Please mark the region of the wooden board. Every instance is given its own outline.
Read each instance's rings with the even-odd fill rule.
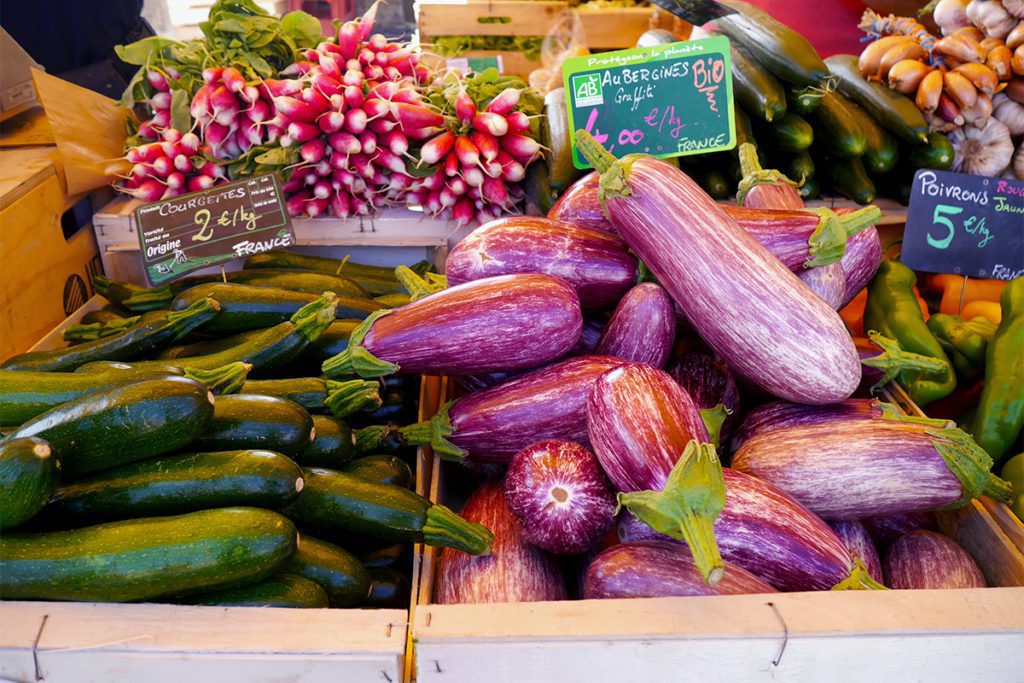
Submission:
[[[585,32],[585,45],[590,49],[620,49],[633,48],[642,34],[651,28],[653,9],[648,7],[589,9],[584,5],[573,10],[574,14],[580,19]]]
[[[532,0],[459,0],[448,2],[434,0],[427,2],[421,0],[416,4],[418,29],[421,41],[428,42],[431,37],[453,35],[509,36],[544,36],[554,24],[568,9],[568,2]]]

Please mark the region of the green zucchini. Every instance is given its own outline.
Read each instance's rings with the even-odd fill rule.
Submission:
[[[374,297],[373,300],[379,304],[383,308],[397,308],[405,305],[411,302],[411,298],[409,294],[405,293],[396,293]]]
[[[93,283],[94,291],[114,304],[135,312],[144,312],[166,307],[173,298],[172,285],[168,284],[153,288],[147,288],[125,282],[109,279],[103,276],[95,275]]]
[[[12,357],[2,364],[1,368],[16,370],[70,371],[93,361],[106,360],[126,360],[147,356],[183,337],[191,331],[215,318],[220,310],[220,305],[212,299],[203,299],[180,311],[155,311],[145,315],[138,325],[115,335],[61,349],[31,352]]]
[[[909,154],[909,159],[913,168],[924,168],[938,170],[944,170],[950,168],[954,160],[954,149],[945,135],[937,132],[932,132],[927,135],[927,145],[916,145],[911,147]]]
[[[351,607],[358,606],[365,601],[369,594],[370,586],[370,576],[366,569],[356,556],[334,544],[304,534],[300,536],[297,552],[282,568],[283,572],[303,577],[316,583],[325,591],[331,607]]]
[[[133,316],[129,317],[119,317],[113,320],[105,322],[82,323],[70,325],[64,329],[62,336],[63,340],[70,345],[89,341],[93,341],[119,333],[137,325],[141,320],[141,316]]]
[[[5,599],[22,599],[125,602],[193,594],[261,580],[274,572],[296,552],[296,535],[294,524],[280,514],[256,508],[222,508],[179,515],[113,522],[68,531],[4,534],[0,539],[0,595]]]
[[[841,159],[826,156],[817,160],[816,165],[818,173],[828,188],[863,205],[873,202],[876,197],[876,188],[867,173],[860,159]]]
[[[818,131],[825,134],[818,137],[824,147],[837,157],[844,158],[857,158],[863,155],[867,148],[867,137],[855,113],[852,112],[853,104],[838,92],[829,92],[822,97],[820,105],[813,113],[812,118],[818,127]]]
[[[814,176],[815,168],[813,160],[811,156],[806,150],[787,157],[779,166],[787,177],[795,180],[800,183]]]
[[[797,188],[797,191],[804,200],[808,200],[816,198],[820,193],[820,184],[819,180],[815,175],[804,179],[803,183]]]
[[[352,262],[347,259],[343,260],[284,251],[273,251],[251,256],[245,260],[244,269],[268,268],[273,269],[297,269],[343,276],[355,281],[373,296],[405,292],[394,275],[393,268],[367,265]],[[424,259],[409,268],[421,275],[429,270],[432,265]]]
[[[569,129],[567,106],[564,88],[557,88],[545,94],[544,101],[545,118],[549,138],[548,149],[545,154],[549,170],[549,178],[551,186],[555,191],[564,191],[582,175],[582,171],[574,166],[572,150],[572,133]]]
[[[176,453],[101,471],[81,480],[58,486],[45,511],[67,522],[110,520],[179,514],[208,508],[246,506],[274,509],[284,507],[298,496],[303,484],[301,468],[285,455],[268,450],[236,450],[222,452]]]
[[[730,46],[733,82],[736,100],[746,111],[769,123],[783,117],[787,110],[785,91],[779,81],[752,56],[748,50],[736,41],[731,41]]]
[[[213,283],[198,286],[180,293],[172,303],[172,309],[179,310],[189,307],[197,301],[212,298],[219,302],[221,307],[220,313],[202,327],[202,331],[211,334],[232,334],[249,330],[269,327],[286,321],[303,307],[317,300],[318,296],[310,293],[229,283]],[[361,320],[381,307],[371,299],[340,298],[336,299],[336,317]]]
[[[721,4],[736,10],[738,14],[732,14],[713,20],[713,25],[744,48],[769,71],[777,77],[789,83],[800,86],[811,86],[820,84],[829,74],[827,68],[812,45],[804,36],[776,20],[768,13],[747,3],[736,0],[720,0]]]
[[[434,546],[450,547],[476,555],[487,553],[493,539],[491,532],[481,525],[466,521],[444,506],[433,504],[427,499],[402,487],[371,482],[343,472],[319,468],[304,468],[305,486],[298,499],[284,510],[285,514],[301,524],[331,532],[346,534],[361,534],[393,542],[416,542]]]
[[[730,181],[726,173],[719,165],[720,159],[702,159],[702,164],[696,171],[696,179],[704,191],[713,199],[720,200],[733,195],[736,185]]]
[[[800,88],[788,88],[786,91],[786,100],[788,108],[792,112],[802,116],[806,116],[810,115],[817,110],[821,103],[822,98],[826,91],[823,87],[815,86]]]
[[[334,417],[322,415],[312,415],[315,434],[311,444],[303,451],[294,456],[295,461],[304,466],[316,466],[332,468],[338,468],[352,458],[355,452],[355,439],[352,429],[344,422]]]
[[[409,465],[396,456],[388,454],[377,454],[360,457],[351,461],[342,466],[341,471],[354,476],[373,482],[411,488],[413,483],[413,474]]]
[[[207,355],[236,347],[262,334],[264,330],[258,329],[239,333],[234,335],[205,339],[185,344],[174,345],[166,348],[154,356],[154,359],[170,361],[179,357],[185,357]]]
[[[393,544],[383,546],[364,552],[359,555],[359,560],[364,567],[368,569],[383,567],[391,567],[397,564],[404,557],[409,546],[405,544]]]
[[[913,100],[879,82],[865,80],[860,74],[857,56],[837,54],[830,57],[825,61],[832,74],[837,77],[839,91],[860,106],[887,130],[910,143],[920,144],[927,142],[928,126]]]
[[[36,436],[46,440],[60,456],[64,477],[79,477],[93,472],[144,459],[184,447],[205,431],[214,414],[213,396],[203,384],[182,376],[147,380],[116,386],[83,396],[53,408],[15,429],[9,438]]]
[[[86,313],[79,322],[83,324],[105,323],[128,317],[132,317],[132,313],[119,307],[109,305],[100,309]]]
[[[410,581],[405,574],[391,567],[375,567],[368,570],[371,579],[369,595],[363,607],[403,609],[408,607],[410,600]]]
[[[325,608],[329,606],[328,596],[322,587],[309,579],[291,574],[278,574],[258,583],[235,587],[191,597],[181,601],[183,604],[217,606],[293,608]]]
[[[275,397],[240,394],[217,397],[208,427],[194,442],[194,448],[207,451],[230,450],[265,449],[289,455],[297,454],[308,448],[314,435],[312,417],[306,409],[292,401]]]
[[[738,106],[734,108],[734,117],[736,133],[736,148],[738,149],[741,144],[746,143],[754,144],[756,148],[756,142],[750,120],[747,114],[742,108]]]
[[[0,442],[0,530],[6,530],[23,523],[31,518],[43,508],[58,482],[60,470],[59,461],[46,441],[36,438],[17,438]]]
[[[352,279],[333,274],[291,269],[250,269],[226,273],[227,281],[231,283],[319,294],[326,291],[334,292],[338,297],[364,299],[370,298],[370,293]]]
[[[308,345],[300,358],[300,362],[307,362],[319,369],[324,361],[343,351],[347,348],[349,339],[352,333],[361,321],[355,320],[335,320],[320,337]]]
[[[380,383],[376,381],[366,381],[359,379],[344,381],[327,380],[311,377],[303,378],[268,380],[249,380],[242,388],[241,393],[278,397],[290,400],[313,412],[323,412],[328,409],[338,419],[362,410],[373,410],[379,407],[382,403],[379,393]]]
[[[899,147],[895,139],[863,109],[850,101],[850,108],[849,113],[859,122],[861,129],[865,134],[866,140],[866,149],[862,159],[866,169],[869,173],[876,174],[886,173],[894,167],[899,157]]]
[[[812,127],[807,121],[793,113],[787,113],[784,117],[769,125],[762,126],[759,130],[763,130],[766,138],[775,148],[788,153],[796,153],[808,149],[814,140],[814,132]]]

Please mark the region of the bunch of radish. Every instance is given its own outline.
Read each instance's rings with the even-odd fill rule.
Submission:
[[[171,107],[172,97],[170,81],[176,80],[178,76],[176,69],[170,67],[163,71],[152,69],[146,72],[146,89],[149,97],[144,101],[151,111],[150,118],[142,122],[138,129],[138,137],[150,140],[160,140],[161,132],[171,126]]]
[[[136,198],[149,202],[171,198],[182,194],[204,190],[227,179],[224,167],[209,160],[203,155],[199,136],[192,132],[183,134],[174,128],[164,127],[159,134],[159,140],[130,148],[125,156],[133,165],[128,176],[120,185],[120,189]]]
[[[202,70],[203,84],[196,92],[191,101],[189,112],[214,158],[226,160],[235,159],[249,151],[252,147],[284,134],[279,121],[274,117],[273,88],[277,83],[269,81],[248,82],[238,69],[230,67],[212,67]]]
[[[526,167],[540,156],[541,147],[531,132],[531,117],[519,108],[523,88],[507,87],[491,99],[482,101],[471,94],[472,79],[465,83],[451,99],[445,98],[446,129],[423,144],[419,151],[420,165],[436,166],[437,171],[423,179],[421,187],[409,193],[408,202],[422,206],[427,213],[435,216],[448,212],[460,227],[475,220],[484,223],[512,210],[526,196],[521,183],[526,178]]]

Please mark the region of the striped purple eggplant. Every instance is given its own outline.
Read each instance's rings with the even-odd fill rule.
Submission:
[[[588,444],[587,400],[595,383],[603,373],[624,363],[621,359],[605,356],[580,356],[570,358],[513,379],[492,388],[462,397],[446,405],[429,421],[403,428],[402,432],[410,443],[417,445],[431,445],[435,453],[445,458],[470,461],[474,463],[506,465],[517,452],[532,444],[545,439],[558,439]]]
[[[699,411],[688,394],[665,372],[644,364],[630,363],[607,371],[595,384],[587,405],[587,424],[591,443],[603,469],[620,494],[619,503],[658,531],[687,542],[702,576],[712,585],[721,579],[723,564],[713,531],[714,521],[726,500],[720,464]]]
[[[876,545],[880,550],[884,550],[895,541],[912,531],[922,530],[933,531],[938,529],[937,519],[933,511],[917,511],[884,516],[869,517],[860,521],[874,540]]]
[[[772,485],[729,468],[722,468],[726,494],[725,506],[715,522],[714,531],[724,560],[758,576],[782,591],[796,591],[871,588],[879,587],[853,559],[843,542],[827,524],[787,494]],[[618,530],[619,538],[625,542],[641,540],[671,540],[667,536],[659,534],[628,512],[621,515]]]
[[[877,228],[871,226],[849,237],[847,241],[846,252],[839,262],[844,272],[845,278],[845,290],[840,308],[849,303],[872,279],[880,266],[883,255],[883,250]]]
[[[710,587],[704,580],[686,549],[678,543],[651,541],[617,544],[601,553],[589,564],[583,586],[583,597],[587,599],[608,599],[773,593],[777,590],[758,577],[737,566],[726,564],[722,580]]]
[[[839,310],[845,303],[844,299],[846,290],[845,274],[840,263],[836,262],[825,266],[803,269],[796,274],[816,294],[834,310]]]
[[[472,556],[467,553],[446,548],[441,553],[436,582],[436,600],[438,604],[529,602],[563,600],[567,598],[567,589],[560,567],[556,559],[526,542],[519,524],[508,508],[500,480],[492,480],[483,484],[470,496],[460,513],[464,519],[485,525],[495,534],[490,554],[485,556]]]
[[[736,381],[726,365],[712,356],[700,353],[687,353],[679,357],[669,370],[669,374],[677,381],[690,396],[701,411],[711,410],[722,404],[728,413],[719,429],[719,442],[725,443],[735,427],[740,406],[740,396]]]
[[[533,368],[562,356],[572,348],[579,338],[582,322],[579,302],[574,290],[562,280],[545,274],[520,274],[481,279],[446,289],[395,309],[373,313],[353,331],[346,349],[323,363],[323,372],[328,378],[355,373],[366,379],[392,374],[400,370],[407,373],[464,374]]]
[[[931,531],[913,531],[894,542],[885,555],[885,573],[888,585],[894,589],[943,589],[986,588],[987,584],[983,574],[971,555],[950,538]]]
[[[666,162],[649,157],[633,157],[627,162],[618,162],[584,131],[576,131],[579,147],[595,167],[603,171],[601,191],[611,223],[667,290],[704,341],[737,372],[770,393],[788,400],[814,404],[830,403],[849,397],[860,382],[859,360],[842,319],[793,274],[724,213],[722,209],[685,174]]]
[[[584,319],[583,325],[580,337],[577,343],[571,351],[569,355],[585,355],[594,354],[598,343],[604,331],[605,325],[602,321],[595,319]]]
[[[519,372],[492,372],[488,373],[480,373],[465,375],[459,375],[452,377],[461,389],[467,393],[478,391],[492,387],[507,381],[523,373]]]
[[[585,176],[572,185],[566,192],[562,194],[548,213],[547,218],[575,225],[608,233],[615,234],[615,230],[602,208],[598,195],[598,191],[600,180],[600,174],[595,171]]]
[[[592,547],[613,525],[617,508],[615,495],[594,454],[578,443],[558,440],[546,440],[531,445],[518,452],[511,460],[504,482],[506,502],[521,526],[524,538],[537,547],[559,555],[571,555],[581,553]]]
[[[635,286],[626,293],[616,307],[598,343],[595,353],[613,356],[659,368],[665,364],[674,344],[676,329],[676,316],[673,303],[667,292],[656,283],[642,283]]]
[[[852,556],[860,559],[863,563],[868,574],[877,582],[884,583],[884,576],[877,549],[872,538],[861,522],[854,520],[836,520],[828,523],[829,525],[846,546]]]
[[[990,472],[993,460],[964,432],[956,428],[938,429],[930,425],[882,419],[834,421],[780,429],[749,438],[734,454],[731,467],[776,485],[824,519],[861,519],[865,517],[964,505],[983,494],[1006,501],[1010,495],[1010,485]]]
[[[448,284],[453,286],[483,278],[520,273],[543,273],[561,278],[575,289],[582,308],[604,308],[615,304],[637,281],[637,263],[622,240],[610,234],[540,217],[514,216],[495,220],[478,227],[450,251],[445,269]]]
[[[820,406],[811,406],[783,401],[777,401],[763,404],[747,413],[730,442],[731,451],[735,451],[744,443],[753,437],[789,427],[802,426],[834,421],[879,419],[887,414],[896,416],[899,410],[891,404],[881,402],[875,399],[850,398],[837,403]]]

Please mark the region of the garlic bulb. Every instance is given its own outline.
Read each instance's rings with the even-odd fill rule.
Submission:
[[[998,0],[971,0],[966,9],[967,16],[973,24],[983,31],[987,37],[1004,39],[1017,24],[1016,18],[1009,13]]]
[[[1024,19],[1024,0],[1002,0],[1002,4],[1008,13],[1018,19]]]
[[[1014,151],[1009,130],[1006,126],[994,118],[989,118],[983,127],[965,126],[949,134],[949,140],[954,149],[955,155],[951,171],[993,177],[999,174],[1011,161]]]
[[[992,98],[993,108],[993,116],[1007,127],[1011,135],[1015,136],[1020,135],[1024,135],[1024,105],[1013,100],[1004,93],[998,93]]]
[[[958,29],[970,25],[970,21],[966,13],[966,9],[971,0],[940,0],[933,10],[933,19],[940,28],[943,36],[949,35]]]
[[[1013,157],[1013,163],[1012,165],[1014,173],[1018,179],[1024,180],[1024,141],[1022,141]]]

